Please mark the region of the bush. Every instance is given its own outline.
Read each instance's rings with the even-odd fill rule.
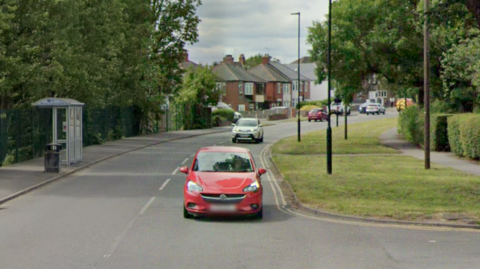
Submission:
[[[304,106],[311,105],[323,108],[323,107],[328,105],[328,99],[324,99],[326,100],[314,101],[307,101],[301,102],[296,105],[296,109],[300,109]],[[333,99],[332,100],[333,102]]]
[[[436,114],[431,116],[431,146],[432,150],[437,151],[450,151],[450,146],[448,140],[448,118],[452,116],[452,114]]]
[[[399,117],[398,127],[398,131],[404,135],[405,139],[415,144],[423,144],[424,140],[424,134],[423,136],[424,128],[424,122],[423,111],[419,110],[417,106],[410,106],[403,110]]]
[[[234,117],[234,111],[230,109],[218,109],[212,112],[212,118],[213,118],[218,115],[219,116],[229,121],[233,121]]]
[[[473,159],[480,159],[480,115],[476,114],[461,114],[450,117],[448,120],[448,137],[451,148],[454,153],[459,156],[463,157],[467,157]]]

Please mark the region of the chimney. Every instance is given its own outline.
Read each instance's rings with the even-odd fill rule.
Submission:
[[[239,61],[243,67],[245,64],[245,58],[244,54],[240,54],[239,59]]]
[[[232,56],[232,55],[229,54],[225,56],[223,60],[224,63],[227,63],[234,64],[234,60]]]
[[[270,56],[267,54],[265,54],[262,58],[262,64],[264,64],[264,65],[269,63],[270,61]]]

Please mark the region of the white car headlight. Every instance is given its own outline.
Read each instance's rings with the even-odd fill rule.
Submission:
[[[203,188],[194,182],[193,181],[189,181],[187,184],[187,190],[191,192],[199,192],[203,191]]]
[[[254,192],[258,191],[258,190],[260,186],[258,182],[259,181],[256,181],[254,182],[248,186],[244,188],[243,192]]]

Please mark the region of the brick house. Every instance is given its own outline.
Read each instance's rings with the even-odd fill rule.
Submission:
[[[266,82],[265,91],[265,98],[268,108],[277,107],[277,106],[294,107],[298,101],[298,92],[296,91],[298,78],[298,73],[277,62],[270,62],[270,55],[265,55],[262,59],[262,63],[249,69],[249,72],[264,80]],[[311,81],[304,76],[300,76],[301,86],[306,85],[305,81]],[[308,86],[306,86],[308,92]],[[303,87],[302,92],[303,94]]]
[[[232,55],[226,55],[223,60],[223,62],[213,67],[214,74],[218,77],[217,82],[217,86],[225,93],[220,97],[222,102],[229,104],[234,111],[251,111],[264,108],[264,93],[265,81],[251,73],[247,72],[244,68],[245,58],[242,53],[239,58],[239,62],[234,62]]]

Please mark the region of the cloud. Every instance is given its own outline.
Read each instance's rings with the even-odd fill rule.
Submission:
[[[203,0],[203,5],[198,8],[197,14],[202,21],[199,26],[199,43],[187,46],[191,62],[211,63],[222,60],[224,54],[233,54],[236,59],[242,52],[247,58],[254,55],[268,53],[273,57],[287,63],[293,62],[297,58],[298,48],[298,17],[290,14],[301,11],[301,37],[300,41],[301,57],[308,56],[308,51],[310,47],[306,44],[307,28],[311,26],[313,21],[324,21],[328,10],[328,1],[295,0]]]

